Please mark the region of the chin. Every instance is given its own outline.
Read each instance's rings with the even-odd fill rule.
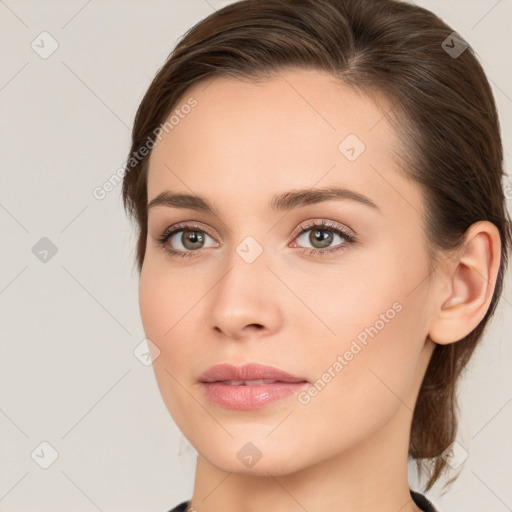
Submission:
[[[298,446],[285,446],[281,443],[277,446],[264,439],[256,440],[252,442],[245,439],[235,438],[225,442],[196,443],[191,439],[193,445],[197,452],[211,464],[222,471],[242,475],[265,476],[271,475],[278,476],[293,473],[305,467],[313,462],[307,460],[307,454],[301,442]],[[201,435],[201,440],[208,439],[207,435]]]

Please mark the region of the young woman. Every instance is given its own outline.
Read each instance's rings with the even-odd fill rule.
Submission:
[[[199,454],[192,498],[173,509],[204,512],[259,511],[435,511],[427,497],[409,487],[406,463],[412,458],[427,478],[426,491],[441,477],[453,453],[456,430],[455,386],[499,301],[512,234],[502,188],[502,150],[498,119],[491,88],[471,48],[433,13],[414,5],[394,0],[243,0],[215,12],[186,33],[154,79],[138,108],[123,189],[124,204],[138,227],[137,262],[140,273],[139,302],[144,329],[154,356],[154,369],[162,397],[175,422]]]

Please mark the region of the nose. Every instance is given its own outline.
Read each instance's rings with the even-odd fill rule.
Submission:
[[[280,303],[279,282],[268,267],[266,259],[261,255],[256,261],[249,263],[235,252],[229,262],[229,267],[211,293],[209,314],[211,326],[218,336],[236,340],[262,338],[271,335],[280,329],[283,317]]]

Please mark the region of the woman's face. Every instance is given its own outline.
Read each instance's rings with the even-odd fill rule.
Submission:
[[[147,248],[140,278],[140,310],[146,336],[153,342],[154,368],[163,400],[179,428],[201,455],[224,471],[283,475],[339,454],[377,454],[376,445],[407,448],[409,427],[416,396],[434,345],[427,340],[431,308],[429,267],[421,217],[424,207],[419,187],[401,176],[391,150],[402,151],[384,113],[370,101],[323,72],[288,71],[275,80],[253,84],[221,77],[191,86],[179,104],[168,133],[164,132],[151,153],[148,177],[148,203],[164,192],[202,198],[167,199],[149,208]],[[217,384],[200,382],[202,374],[211,367],[225,362],[238,367],[250,362],[275,367],[308,382],[236,386],[236,377],[216,374]],[[180,229],[161,244],[157,240],[174,229]],[[323,194],[327,189],[341,189],[339,193]],[[260,374],[246,374],[252,381]]]

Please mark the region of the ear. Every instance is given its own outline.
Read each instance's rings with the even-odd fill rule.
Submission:
[[[485,315],[489,307],[495,288],[501,257],[501,242],[499,232],[495,225],[487,221],[480,221],[471,225],[466,232],[463,245],[456,252],[456,256],[443,262],[441,271],[438,277],[441,281],[436,293],[434,304],[433,320],[430,327],[429,336],[432,341],[439,344],[446,344],[459,341],[472,331],[478,325]]]

